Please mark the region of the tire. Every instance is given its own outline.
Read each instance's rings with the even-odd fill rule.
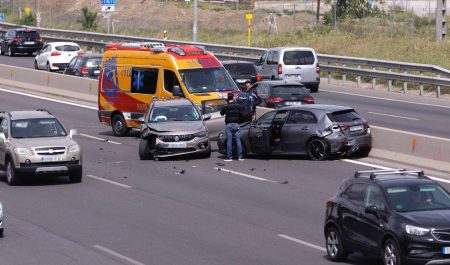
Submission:
[[[16,185],[19,183],[19,178],[16,172],[16,170],[11,160],[9,158],[6,163],[6,180],[7,184],[11,186]]]
[[[328,158],[330,154],[330,148],[327,142],[321,139],[315,138],[317,139],[312,139],[307,145],[307,154],[310,159],[316,161],[322,161],[328,159]]]
[[[313,93],[317,93],[319,89],[319,85],[315,85],[310,87],[310,91]]]
[[[371,149],[373,148],[369,147],[367,148],[361,149],[358,153],[357,151],[357,155],[361,157],[368,157],[370,152],[371,152]]]
[[[46,69],[48,72],[52,72],[52,70],[48,61],[46,65]]]
[[[139,144],[139,156],[141,160],[148,160],[152,158],[152,156],[149,150],[148,144],[148,140],[144,139],[141,138]]]
[[[69,174],[69,179],[70,183],[80,183],[82,179],[82,170],[77,170],[79,171],[71,172]]]
[[[124,118],[121,114],[117,114],[113,116],[111,124],[114,135],[121,137],[123,137],[127,135],[129,130],[126,125],[126,123]]]
[[[33,52],[28,52],[27,54],[28,56],[32,56],[33,54]]]
[[[11,46],[8,46],[8,50],[7,55],[10,57],[14,56],[14,53],[12,49],[11,50]]]
[[[209,151],[202,154],[201,157],[204,158],[210,158],[211,156],[211,150],[209,150]]]
[[[330,260],[334,262],[338,262],[343,261],[345,260],[347,256],[347,252],[345,250],[342,239],[338,231],[333,227],[332,227],[327,230],[326,235],[326,248],[327,254]]]
[[[3,51],[0,43],[0,55],[3,55]]]
[[[36,59],[34,62],[34,68],[37,70],[39,70],[38,65]]]
[[[383,246],[382,256],[383,264],[386,265],[401,265],[402,263],[401,254],[399,249],[396,243],[393,239],[389,238],[385,242]]]
[[[2,227],[0,230],[0,237],[1,239],[4,235],[4,230]]]

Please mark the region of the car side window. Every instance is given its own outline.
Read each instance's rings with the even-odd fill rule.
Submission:
[[[367,184],[357,183],[351,186],[347,193],[347,198],[352,202],[358,205],[363,206],[364,202],[365,195],[367,187]]]
[[[173,91],[173,87],[176,86],[180,86],[179,80],[174,72],[170,70],[164,70],[164,89],[169,92],[172,93]]]
[[[131,93],[150,94],[155,94],[158,80],[158,68],[132,68],[131,83]]]
[[[271,112],[269,112],[260,117],[256,122],[256,125],[271,125],[275,115],[278,112],[273,111]]]
[[[264,84],[259,84],[256,90],[259,97],[263,98],[267,98],[268,94],[268,85]]]
[[[386,204],[381,190],[377,187],[373,185],[369,185],[366,191],[364,201],[364,205],[365,207],[370,206],[376,206],[379,210],[384,211],[386,208]]]
[[[0,123],[0,132],[6,133],[4,134],[7,135],[8,133],[8,122],[6,118],[2,118],[1,122]]]
[[[274,51],[272,59],[272,63],[270,64],[278,64],[279,58],[279,53],[278,51]]]
[[[74,68],[75,65],[78,58],[79,57],[74,57],[69,63],[68,67],[70,68]]]
[[[267,58],[267,65],[269,65],[273,64],[273,59],[274,51],[269,51]]]
[[[84,60],[83,58],[79,57],[74,57],[78,59],[75,61],[75,68],[81,68],[82,64]]]
[[[302,124],[313,124],[317,123],[317,119],[315,115],[312,112],[300,110],[292,110],[287,122],[289,124],[301,123]]]
[[[265,52],[260,58],[260,59],[257,65],[263,65],[265,62],[267,58],[268,52]]]

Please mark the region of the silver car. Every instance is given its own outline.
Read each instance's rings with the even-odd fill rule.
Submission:
[[[155,158],[192,154],[197,154],[206,157],[210,157],[211,150],[208,131],[204,122],[212,117],[208,114],[202,115],[198,108],[192,101],[185,99],[174,99],[170,100],[153,101],[141,122],[141,137],[139,147],[140,160],[145,160]]]

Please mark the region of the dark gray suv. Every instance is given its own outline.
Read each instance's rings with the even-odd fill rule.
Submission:
[[[241,127],[241,138],[243,145],[245,154],[297,154],[301,155],[306,154],[311,160],[325,160],[331,155],[349,155],[359,152],[363,156],[367,156],[371,149],[372,145],[372,138],[368,122],[351,108],[341,106],[316,104],[314,105],[306,105],[282,108],[277,110],[267,112],[258,119],[250,123],[243,124]],[[218,141],[219,153],[226,154],[226,138],[224,133],[220,133]]]

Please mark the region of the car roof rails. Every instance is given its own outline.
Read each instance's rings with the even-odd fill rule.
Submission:
[[[45,109],[36,109],[36,111],[46,112],[51,115],[53,115],[51,112]]]
[[[376,178],[377,176],[386,175],[395,175],[402,174],[400,175],[411,174],[415,174],[420,178],[426,177],[423,170],[419,171],[418,170],[414,171],[408,171],[405,169],[382,169],[380,170],[374,170],[360,171],[356,171],[354,176],[355,178],[362,177],[366,177],[368,176],[371,180]]]

